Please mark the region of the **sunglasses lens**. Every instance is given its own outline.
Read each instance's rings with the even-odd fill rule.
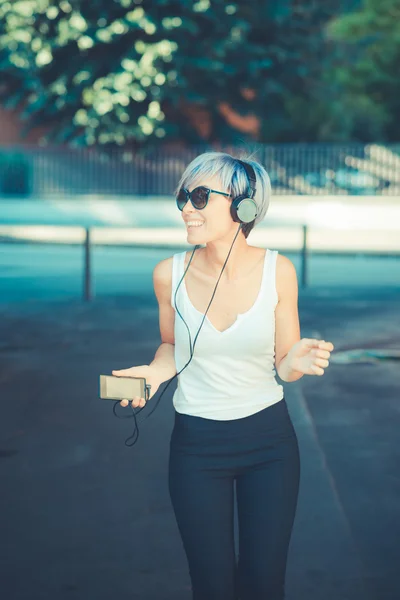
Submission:
[[[193,205],[198,209],[202,209],[207,205],[208,197],[209,193],[207,188],[201,187],[199,187],[192,191],[191,197]]]
[[[178,195],[176,199],[177,206],[180,211],[182,211],[187,201],[187,196],[185,191],[182,187],[182,189],[180,189]]]

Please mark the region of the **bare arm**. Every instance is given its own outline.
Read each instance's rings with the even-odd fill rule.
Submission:
[[[160,333],[162,342],[157,350],[154,358],[149,366],[153,368],[161,378],[161,383],[172,378],[177,372],[174,355],[175,345],[174,331],[175,313],[170,301],[171,297],[172,275],[172,256],[158,263],[153,270],[153,279],[154,291],[159,304],[159,319]]]
[[[290,382],[296,381],[304,375],[314,375],[322,376],[329,365],[330,355],[334,348],[332,342],[316,339],[300,338],[300,329],[298,313],[298,288],[296,272],[294,266],[289,259],[281,255],[279,267],[279,281],[277,285],[279,301],[276,310],[276,366],[279,376],[283,381]]]
[[[289,364],[288,356],[286,356],[280,361],[279,368],[278,372],[279,376],[283,381],[287,382],[291,382],[295,381],[299,379],[303,376],[303,373],[292,369]]]
[[[150,365],[142,365],[120,370],[113,370],[112,374],[116,376],[144,377],[151,388],[149,399],[156,393],[161,383],[170,379],[176,374],[176,368],[174,356],[175,341],[174,336],[174,327],[175,317],[174,310],[170,303],[172,279],[172,257],[162,261],[155,266],[153,273],[154,290],[159,304],[159,318],[161,338],[162,342],[157,350],[154,358]],[[132,400],[132,407],[143,407],[146,401],[145,398],[135,397]],[[128,405],[128,399],[124,399],[119,403],[124,407]]]
[[[162,343],[157,350],[155,356],[153,360],[149,366],[155,369],[160,377],[162,383],[172,378],[177,372],[174,355],[175,345],[168,343]]]
[[[292,262],[286,257],[281,254],[279,265],[279,277],[277,277],[277,289],[279,300],[275,310],[275,364],[278,375],[284,382],[292,382],[301,378],[304,374],[290,368],[288,357],[289,350],[300,340],[300,328],[298,312],[298,287],[296,270]]]

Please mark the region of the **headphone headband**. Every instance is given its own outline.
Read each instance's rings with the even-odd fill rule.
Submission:
[[[255,172],[252,166],[249,164],[239,159],[236,160],[242,165],[246,172],[248,179],[249,187],[248,194],[249,198],[254,198],[254,197],[256,190],[256,177]]]
[[[252,222],[256,217],[258,212],[256,203],[254,199],[256,192],[256,175],[253,167],[240,159],[236,159],[240,165],[244,168],[246,174],[247,184],[247,190],[245,193],[241,194],[233,199],[230,208],[232,219],[236,222],[243,223],[243,224]]]

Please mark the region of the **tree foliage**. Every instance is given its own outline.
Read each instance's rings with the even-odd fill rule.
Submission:
[[[21,107],[28,128],[44,124],[49,126],[48,140],[59,142],[73,142],[77,144],[124,144],[130,141],[141,144],[162,140],[213,141],[235,142],[246,138],[246,134],[238,132],[220,108],[226,106],[240,115],[254,115],[260,123],[257,141],[307,141],[335,138],[339,115],[329,109],[330,90],[326,78],[334,53],[324,35],[324,26],[331,17],[335,3],[331,0],[309,2],[306,7],[288,0],[236,0],[112,0],[0,0],[0,66],[2,73],[0,100],[9,107]],[[206,113],[210,126],[204,135],[194,126],[190,111],[193,107]]]
[[[364,141],[377,140],[392,142],[398,142],[400,138],[400,123],[398,117],[400,113],[400,0],[364,0],[358,10],[338,18],[330,23],[328,30],[330,36],[344,45],[346,59],[336,66],[333,79],[344,89],[343,106],[350,117],[352,137]]]

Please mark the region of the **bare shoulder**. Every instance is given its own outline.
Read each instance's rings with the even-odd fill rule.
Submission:
[[[153,280],[154,290],[157,298],[159,302],[168,302],[171,296],[172,288],[172,274],[173,256],[167,258],[162,260],[156,264],[153,270]]]
[[[297,273],[293,262],[286,256],[279,253],[278,252],[276,266],[276,288],[278,296],[278,302],[288,294],[293,295],[291,294],[297,295],[298,291]]]
[[[293,263],[289,258],[282,254],[278,252],[277,257],[277,271],[288,274],[287,273],[294,270],[295,270],[294,264]]]

